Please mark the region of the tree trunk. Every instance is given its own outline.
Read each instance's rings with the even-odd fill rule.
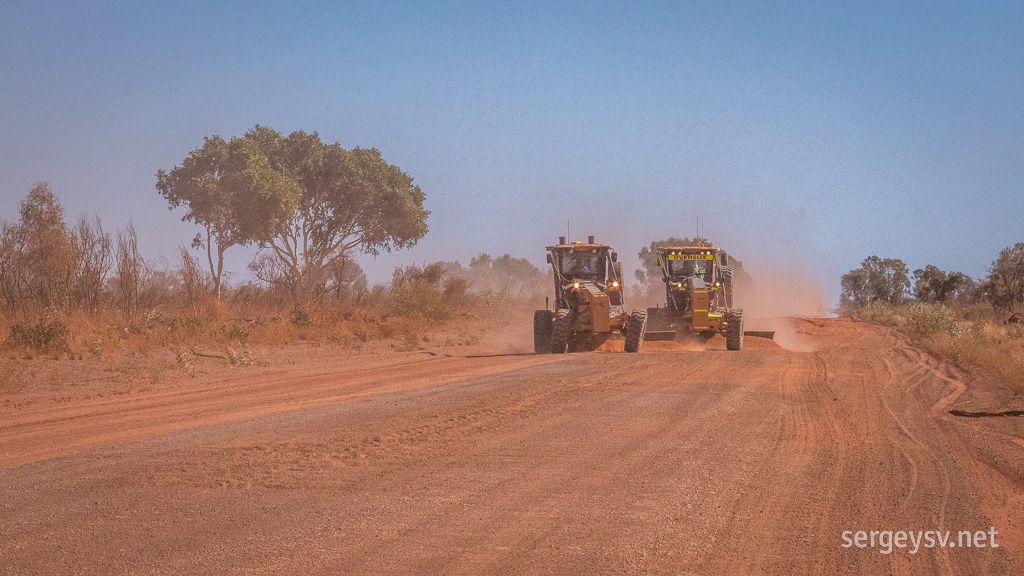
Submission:
[[[223,251],[218,242],[218,263],[216,268],[213,261],[213,236],[210,224],[206,224],[206,244],[209,267],[213,284],[213,292],[217,300],[220,301],[221,293],[221,275],[223,264]]]

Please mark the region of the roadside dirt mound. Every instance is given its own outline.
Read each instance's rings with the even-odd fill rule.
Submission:
[[[745,336],[743,340],[743,350],[751,350],[755,349],[768,350],[781,350],[782,348],[779,344],[770,339],[750,336]],[[725,336],[717,335],[708,340],[704,345],[704,349],[709,350],[727,350]]]
[[[698,342],[656,341],[647,341],[642,344],[641,352],[682,351],[726,350],[726,342],[723,336],[717,335],[706,342],[702,344]],[[749,336],[744,338],[743,349],[783,349],[778,343],[769,339]],[[624,352],[624,340],[608,340],[594,351],[598,352],[611,353]]]
[[[608,340],[598,347],[595,351],[600,352],[624,352],[624,341],[620,340]],[[647,343],[644,343],[645,348]]]
[[[649,342],[644,342],[640,352],[655,351],[679,351],[694,350],[696,349],[677,342],[669,341],[651,341]],[[596,349],[597,352],[624,352],[624,341],[620,340],[609,340]]]

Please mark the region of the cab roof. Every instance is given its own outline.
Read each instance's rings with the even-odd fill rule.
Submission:
[[[660,247],[656,248],[656,252],[662,253],[671,252],[694,253],[709,252],[721,252],[721,248],[706,246],[681,246],[679,247]]]
[[[611,250],[613,246],[602,244],[594,244],[578,242],[574,242],[572,243],[561,244],[545,247],[549,251],[566,251],[570,250],[575,251],[590,251],[595,249],[600,250]]]

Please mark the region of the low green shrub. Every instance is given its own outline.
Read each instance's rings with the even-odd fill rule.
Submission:
[[[896,308],[890,304],[880,300],[875,301],[864,307],[853,310],[849,315],[864,320],[875,322],[884,322],[892,319],[896,313]]]
[[[312,317],[308,310],[300,307],[295,307],[291,313],[291,320],[293,325],[301,327],[309,327],[313,325]]]
[[[68,328],[66,323],[61,319],[50,319],[42,318],[34,324],[27,321],[17,322],[11,326],[9,336],[6,342],[7,347],[26,347],[41,351],[65,351],[69,350]]]
[[[401,284],[392,290],[389,301],[389,307],[392,313],[405,318],[424,319],[442,322],[450,320],[452,316],[452,309],[445,303],[442,292],[429,283],[422,281],[414,281]]]
[[[929,336],[939,333],[945,333],[955,336],[959,334],[960,328],[951,310],[942,304],[932,304],[916,303],[907,307],[906,315],[910,329],[920,336]]]
[[[961,309],[961,313],[964,319],[973,322],[993,322],[996,318],[996,311],[993,305],[989,302],[983,301],[965,307]]]

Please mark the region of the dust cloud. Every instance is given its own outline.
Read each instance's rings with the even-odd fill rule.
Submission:
[[[480,338],[480,347],[486,354],[530,354],[534,353],[533,342],[533,310],[544,308],[544,300],[525,302],[496,316],[477,323],[477,333]]]
[[[752,278],[748,282],[738,283],[736,287],[736,299],[739,307],[744,310],[745,330],[775,330],[775,342],[784,348],[795,351],[813,351],[814,347],[803,337],[793,325],[792,318],[813,317],[824,317],[834,315],[826,304],[824,287],[820,281],[807,275],[804,268],[795,263],[784,265],[748,260],[743,263]]]
[[[752,278],[751,282],[737,283],[736,290],[736,300],[744,311],[745,318],[754,319],[785,317],[825,317],[831,313],[825,303],[824,288],[820,282],[805,275],[799,270],[774,267],[769,264],[743,262]]]

